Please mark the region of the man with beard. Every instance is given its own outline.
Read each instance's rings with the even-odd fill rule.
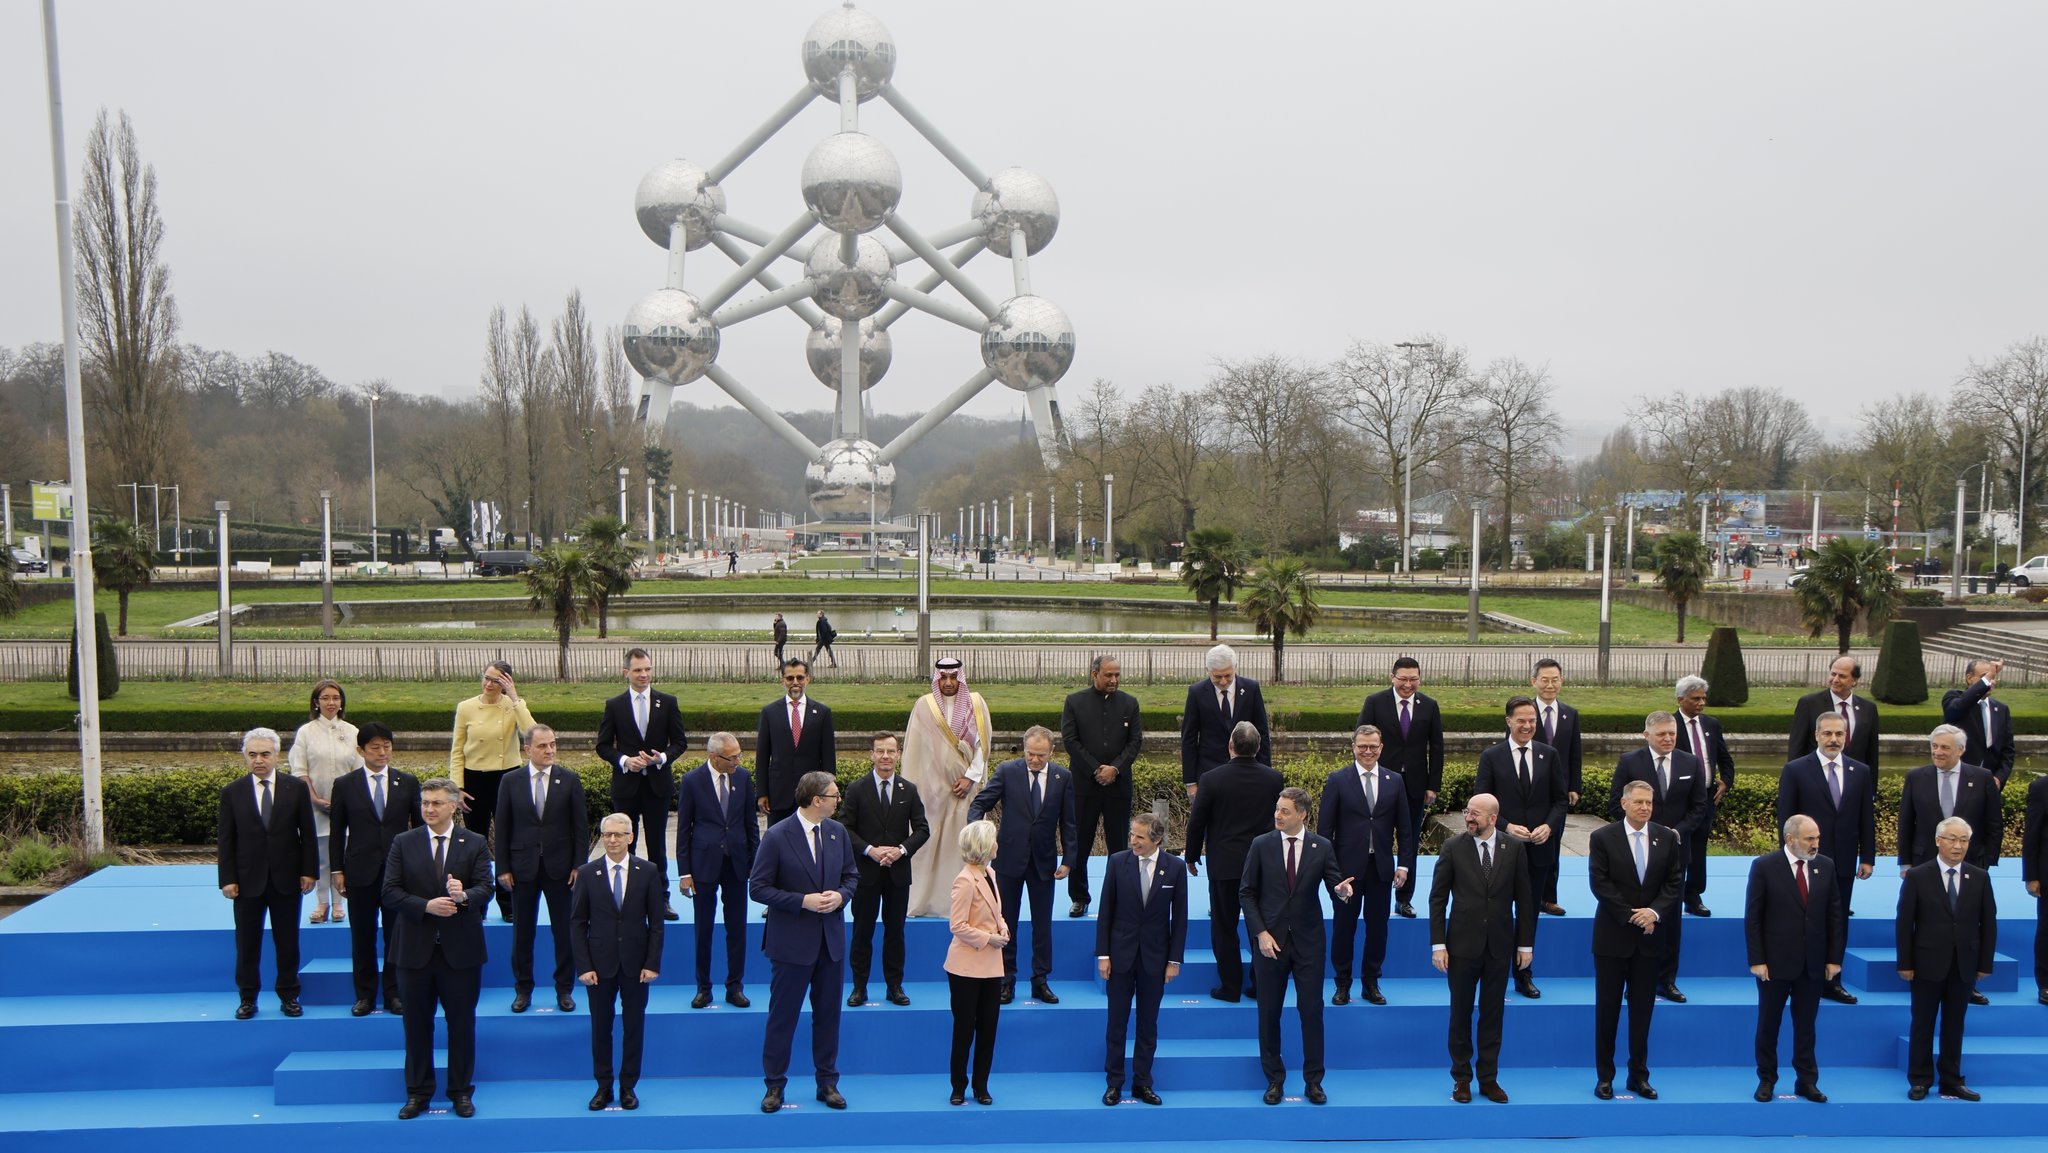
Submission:
[[[1846,722],[1837,714],[1822,712],[1815,721],[1816,750],[1782,767],[1775,813],[1780,828],[1794,814],[1813,818],[1820,831],[1820,852],[1834,864],[1832,875],[1838,889],[1843,917],[1852,915],[1851,902],[1855,881],[1871,877],[1875,856],[1875,772],[1845,755]],[[1838,975],[1828,981],[1821,995],[1840,1004],[1856,1004],[1857,998],[1842,987]]]
[[[950,916],[952,882],[962,867],[958,846],[959,833],[967,824],[975,792],[986,775],[991,730],[987,706],[981,695],[968,690],[962,662],[956,657],[941,657],[934,663],[933,689],[914,705],[904,726],[902,776],[914,786],[925,808],[930,837],[912,857],[912,881],[908,904],[908,916]]]
[[[1819,851],[1822,839],[1818,822],[1797,813],[1783,822],[1784,849],[1757,857],[1750,870],[1745,907],[1745,929],[1749,967],[1758,982],[1758,1020],[1755,1045],[1759,1083],[1754,1096],[1759,1103],[1771,1101],[1779,1068],[1778,1041],[1785,1005],[1791,1003],[1794,1039],[1795,1093],[1808,1100],[1824,1104],[1827,1099],[1817,1086],[1816,1025],[1822,988],[1838,981],[1845,949],[1846,928],[1840,887],[1828,882],[1837,865]]]

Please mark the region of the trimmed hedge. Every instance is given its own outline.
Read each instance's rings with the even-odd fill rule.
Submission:
[[[1877,669],[1870,686],[1871,696],[1886,705],[1911,705],[1926,702],[1929,696],[1918,623],[1913,621],[1895,620],[1886,624]]]

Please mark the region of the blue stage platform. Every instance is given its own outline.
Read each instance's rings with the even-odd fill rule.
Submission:
[[[773,1118],[759,1113],[758,1052],[767,999],[765,958],[750,953],[750,1009],[692,1009],[691,925],[672,924],[663,977],[652,998],[640,1111],[589,1114],[588,1025],[583,1012],[510,1014],[509,927],[493,918],[479,1027],[478,1117],[462,1123],[442,1112],[407,1125],[393,1116],[402,1096],[400,1026],[386,1014],[351,1018],[346,926],[302,926],[306,1016],[286,1020],[266,993],[255,1021],[233,1021],[231,923],[209,865],[108,869],[0,922],[0,971],[11,976],[0,1002],[0,1146],[25,1149],[36,1135],[75,1137],[95,1151],[193,1149],[282,1141],[303,1153],[420,1137],[490,1151],[1036,1143],[1188,1144],[1238,1142],[1441,1139],[1483,1131],[1534,1139],[1614,1134],[1681,1137],[2032,1137],[2048,1124],[2048,1009],[2035,1004],[2030,974],[2035,905],[2009,868],[1995,873],[2002,915],[1991,1007],[1971,1010],[1965,1072],[1984,1102],[1906,1101],[1903,1068],[1908,1011],[1890,957],[1895,880],[1880,877],[1858,885],[1849,976],[1863,1003],[1822,1006],[1820,1057],[1829,1104],[1751,1102],[1754,999],[1743,956],[1740,914],[1747,859],[1716,859],[1706,901],[1719,915],[1686,921],[1681,982],[1690,1003],[1657,1008],[1650,1059],[1659,1102],[1593,1099],[1590,907],[1582,861],[1565,861],[1564,918],[1543,918],[1535,957],[1541,1001],[1510,996],[1501,1074],[1512,1104],[1452,1104],[1444,1043],[1446,986],[1428,966],[1427,921],[1394,920],[1385,989],[1390,1005],[1329,1007],[1329,1106],[1262,1105],[1253,1006],[1212,1001],[1204,884],[1196,881],[1187,968],[1167,992],[1156,1076],[1165,1107],[1100,1105],[1103,998],[1092,964],[1094,919],[1055,918],[1055,1006],[1020,1001],[1001,1012],[992,1108],[946,1105],[950,1021],[941,960],[949,933],[939,919],[909,925],[910,1008],[877,1003],[845,1013],[841,1062],[850,1110],[835,1114],[809,1100],[804,1029],[796,1040],[791,1105]],[[1286,1017],[1292,1094],[1301,1092],[1292,1011]]]

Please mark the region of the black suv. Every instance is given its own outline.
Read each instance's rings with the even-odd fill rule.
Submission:
[[[537,559],[533,553],[523,550],[483,550],[478,555],[477,570],[480,575],[487,576],[515,575],[527,571]]]

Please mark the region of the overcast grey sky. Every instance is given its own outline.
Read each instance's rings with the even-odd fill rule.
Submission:
[[[1073,318],[1080,356],[1061,387],[1068,403],[1090,379],[1199,386],[1216,360],[1277,352],[1328,360],[1355,338],[1394,341],[1437,331],[1484,360],[1506,354],[1549,365],[1574,432],[1597,435],[1641,392],[1754,384],[1786,388],[1839,431],[1870,398],[1948,384],[1968,361],[2048,329],[2043,303],[2047,5],[2036,3],[1277,3],[874,0],[898,44],[897,86],[986,170],[1021,164],[1050,180],[1063,203],[1059,235],[1033,262],[1034,287]],[[575,286],[603,325],[664,281],[665,256],[637,230],[631,204],[640,175],[669,156],[711,164],[802,85],[798,43],[827,0],[594,4],[68,0],[58,3],[72,184],[96,109],[127,109],[159,178],[184,340],[244,354],[287,351],[348,385],[380,376],[407,390],[470,394],[491,307],[528,304],[546,321]],[[39,4],[11,0],[0,22],[0,345],[57,338],[58,329]],[[870,396],[879,411],[914,412],[980,367],[973,334],[916,314],[897,324],[895,366]],[[820,100],[726,181],[731,214],[774,231],[801,212],[797,166],[837,119]],[[802,323],[785,311],[729,329],[720,361],[779,408],[824,408],[829,398],[801,363]],[[884,103],[864,104],[861,127],[888,142],[906,171],[902,215],[927,234],[965,219],[972,190]],[[710,248],[691,254],[686,286],[702,293],[731,268]],[[1009,295],[1007,268],[984,256],[969,271],[998,297]],[[996,385],[967,411],[1013,413],[1022,397]],[[679,398],[729,404],[704,380]]]

